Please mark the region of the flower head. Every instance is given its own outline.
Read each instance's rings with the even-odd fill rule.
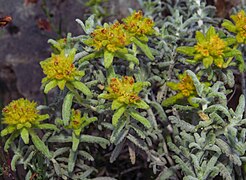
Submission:
[[[178,90],[184,95],[182,96],[188,97],[192,95],[195,95],[196,94],[196,90],[192,79],[191,78],[188,74],[182,74],[181,76],[180,74],[179,80],[180,78],[180,82],[177,85]],[[172,87],[171,85],[170,87]]]
[[[29,100],[21,98],[22,99],[15,100],[13,101],[2,110],[3,118],[3,124],[5,124],[8,126],[1,132],[1,136],[4,136],[13,132],[16,130],[19,130],[25,128],[27,129],[39,126],[40,122],[50,117],[46,114],[47,115],[40,115],[39,112],[36,107],[37,107],[37,103],[29,101]]]
[[[73,129],[75,134],[75,135],[79,136],[82,130],[91,123],[97,120],[97,118],[95,117],[89,118],[85,113],[81,118],[81,112],[80,110],[76,110],[72,109],[71,115],[70,122],[68,126],[68,128]]]
[[[203,56],[206,57],[210,56],[215,57],[222,57],[224,49],[225,49],[226,45],[225,41],[219,38],[217,34],[214,34],[214,35],[207,37],[206,36],[206,40],[201,42],[198,42],[196,46],[195,44],[195,50]]]
[[[9,125],[15,125],[17,126],[19,124],[26,124],[30,125],[36,123],[36,121],[39,116],[38,111],[36,108],[37,104],[26,99],[21,98],[21,99],[13,101],[7,106],[2,110],[3,116],[3,123]]]
[[[73,129],[78,129],[80,128],[82,124],[84,119],[81,118],[81,111],[72,109],[71,117],[69,127]]]
[[[46,84],[50,83],[52,84],[52,88],[58,85],[58,87],[62,90],[63,90],[67,82],[79,81],[84,74],[84,72],[79,70],[74,66],[73,62],[75,54],[75,50],[72,50],[67,56],[64,51],[64,50],[59,54],[54,54],[49,58],[45,60],[40,63],[43,70],[43,72],[46,76],[47,77],[43,78],[42,83]],[[50,89],[47,89],[49,90],[45,90],[46,94]]]
[[[130,40],[129,35],[124,29],[124,26],[118,22],[114,22],[116,23],[109,25],[107,24],[103,27],[99,27],[91,33],[91,38],[85,41],[86,44],[92,46],[98,51],[102,49],[105,49],[111,52],[114,52],[125,47],[126,46],[130,44]]]
[[[195,51],[195,55],[194,59],[197,60],[198,60],[202,59],[203,61],[204,66],[207,68],[211,66],[214,63],[217,67],[222,68],[222,67],[224,63],[223,56],[226,51],[226,49],[227,45],[225,41],[220,38],[216,33],[214,28],[213,27],[209,27],[211,28],[207,31],[206,35],[204,35],[200,32],[198,32],[196,33],[197,45],[194,46]]]
[[[229,16],[232,17],[230,18],[234,21],[234,25],[231,21],[227,20],[225,20],[222,25],[224,27],[229,31],[235,33],[236,35],[236,39],[238,43],[246,43],[246,15],[244,11],[242,9],[241,11],[234,15]]]
[[[148,107],[148,105],[144,103],[144,102],[138,95],[141,90],[146,86],[148,86],[151,84],[148,82],[134,82],[134,78],[129,76],[125,76],[120,79],[118,78],[112,78],[109,85],[106,89],[108,93],[99,95],[99,97],[106,99],[113,100],[112,108],[113,110],[123,105],[123,106],[132,105],[136,105],[137,107],[147,109]],[[117,104],[117,107],[114,107],[115,104]]]
[[[191,98],[195,97],[197,95],[196,88],[192,79],[187,73],[183,73],[185,74],[180,74],[178,78],[179,78],[179,82],[178,83],[172,82],[168,82],[167,85],[169,88],[173,90],[179,92],[175,95],[170,97],[163,101],[162,105],[164,106],[168,106],[173,104],[177,102],[179,100],[184,99],[188,100],[189,103],[194,106],[198,106],[196,104],[192,103]]]
[[[123,79],[113,78],[112,78],[109,85],[106,89],[108,92],[107,94],[103,94],[99,96],[106,99],[115,100],[121,104],[128,105],[138,104],[141,100],[142,99],[138,96],[139,92],[144,88],[142,87],[146,86],[150,84],[147,82],[139,82],[135,83],[133,77],[125,76],[121,78]]]
[[[154,27],[154,21],[149,18],[143,17],[143,15],[142,11],[138,11],[133,13],[129,16],[123,19],[124,24],[124,28],[129,32],[130,32],[132,36],[139,36],[152,35],[154,32],[153,25]]]
[[[194,47],[182,46],[177,48],[177,51],[183,54],[194,57],[194,60],[188,60],[188,62],[197,63],[195,62],[202,61],[203,64],[205,68],[209,68],[214,66],[218,68],[227,68],[230,64],[233,58],[233,57],[237,56],[237,57],[241,55],[241,52],[238,50],[230,47],[233,43],[231,39],[232,38],[228,38],[222,39],[220,38],[218,33],[216,33],[215,28],[211,26],[205,34],[199,31],[196,32],[196,37],[197,43]]]

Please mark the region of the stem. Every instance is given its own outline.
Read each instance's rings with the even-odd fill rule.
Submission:
[[[115,77],[115,73],[113,65],[112,64],[109,66],[110,67],[106,69],[106,73],[108,85],[110,82],[111,78]]]

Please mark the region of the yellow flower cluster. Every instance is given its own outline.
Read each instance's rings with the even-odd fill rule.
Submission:
[[[124,28],[130,33],[131,33],[131,36],[137,36],[150,35],[154,33],[154,28],[153,30],[154,22],[149,18],[147,18],[143,17],[143,15],[142,11],[139,11],[132,14],[132,15],[124,19],[123,20],[124,24]]]
[[[91,34],[91,38],[87,39],[89,40],[84,41],[86,45],[92,46],[98,51],[104,48],[110,52],[114,52],[123,48],[131,43],[131,37],[136,37],[140,36],[150,35],[154,33],[154,28],[153,30],[154,22],[149,18],[144,18],[142,12],[138,11],[139,12],[135,12],[130,16],[122,20],[124,23],[115,22],[115,23],[110,25],[106,24],[102,27],[97,27]]]
[[[239,43],[242,43],[246,41],[246,16],[244,11],[242,9],[238,14],[230,16],[232,17],[230,18],[234,21],[235,25],[235,33],[237,33],[236,38]]]
[[[72,109],[71,118],[69,126],[69,128],[74,129],[75,129],[75,130],[80,128],[82,124],[83,120],[83,118],[81,118],[81,111]]]
[[[177,94],[166,99],[162,102],[162,105],[167,107],[168,106],[175,104],[178,101],[183,100],[187,101],[186,100],[193,106],[196,107],[197,105],[198,104],[194,104],[191,99],[196,96],[197,93],[196,90],[194,83],[192,79],[187,73],[183,73],[178,76],[179,81],[178,83],[174,82],[167,82],[167,86],[171,89],[178,92]]]
[[[195,94],[196,92],[196,91],[193,81],[189,75],[185,74],[177,85],[178,86],[178,90],[184,95],[182,96],[188,97]]]
[[[75,53],[69,54],[70,55],[66,56],[63,50],[61,53],[61,54],[56,55],[54,54],[49,58],[47,60],[43,61],[40,63],[44,73],[47,77],[43,79],[42,83],[43,82],[55,79],[59,81],[59,80],[72,81],[76,79],[76,77],[80,77],[81,76],[81,72],[77,70],[73,63],[73,61]]]
[[[215,57],[222,57],[224,51],[226,47],[226,43],[221,39],[219,37],[217,34],[214,34],[205,41],[204,42],[196,43],[198,44],[194,46],[195,50],[201,54],[201,55],[206,57],[210,56]]]
[[[24,126],[31,127],[31,125],[37,123],[37,119],[39,118],[38,110],[36,108],[37,104],[34,102],[30,102],[29,100],[21,98],[22,99],[15,100],[13,101],[7,106],[2,110],[3,116],[3,123],[9,125],[13,126],[17,126],[19,124],[26,125]]]
[[[91,34],[92,39],[87,40],[85,43],[94,47],[97,51],[101,49],[101,48],[105,48],[109,51],[114,52],[125,47],[126,46],[130,44],[129,34],[123,29],[124,26],[118,22],[113,23],[115,24],[110,25],[106,25],[106,27],[99,27],[93,32]]]
[[[134,81],[133,77],[124,76],[122,79],[114,78],[112,78],[108,87],[107,88],[108,93],[109,91],[108,98],[109,99],[117,99],[119,102],[127,104],[133,104],[140,100],[140,98],[138,95],[139,92],[136,92],[134,89]]]

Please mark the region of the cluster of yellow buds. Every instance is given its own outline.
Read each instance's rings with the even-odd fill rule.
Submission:
[[[125,76],[121,78],[123,79],[115,78],[111,78],[109,86],[105,89],[109,92],[106,94],[101,94],[99,97],[106,99],[110,99],[111,100],[116,101],[122,105],[136,105],[141,101],[142,101],[140,97],[138,96],[139,92],[143,89],[144,86],[148,86],[150,84],[147,82],[139,82],[135,83],[133,77]]]
[[[80,110],[76,110],[72,109],[71,113],[70,122],[68,126],[68,128],[73,130],[74,134],[77,136],[79,136],[82,130],[91,123],[97,120],[97,118],[95,117],[89,118],[86,113],[82,116],[81,117],[81,112]]]
[[[37,109],[37,103],[29,101],[29,100],[21,98],[22,99],[15,100],[13,101],[2,110],[3,118],[3,124],[7,124],[7,127],[1,131],[1,136],[5,136],[9,134],[12,134],[9,141],[13,141],[14,139],[20,135],[25,143],[28,144],[29,142],[29,133],[33,136],[35,136],[35,133],[31,130],[29,130],[34,128],[45,129],[56,129],[56,126],[52,124],[41,124],[40,122],[49,118],[49,114],[41,115],[40,115],[38,110]],[[7,142],[4,150],[8,149],[9,144]]]
[[[164,106],[168,106],[174,104],[179,100],[183,99],[187,99],[190,104],[194,106],[196,106],[193,102],[192,104],[191,98],[195,97],[197,93],[195,88],[194,83],[191,77],[186,73],[182,74],[181,73],[178,77],[179,81],[178,83],[172,82],[167,82],[167,86],[171,89],[178,92],[177,94],[166,99],[162,102],[163,107]]]
[[[241,11],[234,15],[232,15],[230,16],[232,20],[233,20],[235,24],[228,20],[224,20],[223,24],[221,25],[224,27],[229,31],[236,34],[236,39],[238,43],[246,43],[246,15],[244,11],[242,9]]]
[[[181,76],[180,74],[179,80],[180,78],[180,82],[177,84],[175,85],[177,85],[177,89],[184,95],[182,96],[188,97],[196,94],[196,90],[192,79],[188,74],[182,74]],[[171,87],[172,87],[171,83],[167,83],[168,86]]]
[[[154,32],[153,25],[154,27],[154,21],[149,18],[143,17],[143,15],[142,11],[137,11],[139,12],[134,12],[133,14],[128,17],[123,19],[125,31],[126,30],[132,35],[130,36],[135,36],[139,37],[148,35],[152,35]]]
[[[132,109],[127,112],[135,119],[142,123],[145,127],[150,128],[151,126],[148,120],[133,110],[133,109],[138,108],[143,109],[147,109],[150,107],[149,106],[145,101],[140,98],[138,94],[142,91],[143,87],[148,86],[151,84],[148,82],[134,82],[134,78],[129,76],[123,76],[121,79],[117,78],[112,78],[109,85],[106,89],[107,93],[105,93],[101,94],[97,97],[105,99],[113,100],[111,107],[112,110],[116,110],[112,118],[112,123],[115,127],[116,126],[120,117],[127,111],[127,107],[128,108]]]
[[[180,53],[185,54],[189,56],[193,56],[195,58],[192,60],[188,60],[188,62],[197,63],[195,62],[202,61],[203,64],[205,68],[208,68],[213,67],[214,64],[217,68],[227,68],[230,64],[233,58],[233,57],[241,55],[240,51],[237,50],[230,47],[231,43],[230,40],[226,39],[221,39],[217,33],[216,34],[215,28],[211,26],[206,33],[207,34],[204,34],[199,31],[196,32],[196,36],[197,44],[193,46],[195,47],[181,46],[176,49]]]
[[[41,82],[45,84],[45,88],[44,92],[46,93],[53,88],[57,86],[62,90],[63,90],[67,82],[80,81],[81,77],[84,76],[84,72],[79,70],[75,67],[73,63],[75,54],[75,50],[71,50],[69,54],[67,56],[64,51],[64,50],[59,54],[54,54],[49,58],[45,60],[40,63],[43,70],[43,72],[46,76]]]
[[[2,112],[3,116],[3,123],[11,126],[15,126],[18,129],[22,128],[23,126],[28,127],[30,128],[32,125],[38,123],[37,120],[40,115],[39,116],[38,111],[36,108],[37,104],[34,102],[30,102],[29,100],[21,98],[22,99],[12,101],[9,105],[4,108],[3,108]]]
[[[124,29],[124,26],[118,22],[115,22],[115,23],[111,25],[105,24],[105,26],[103,27],[99,27],[91,33],[91,36],[92,38],[85,41],[86,44],[92,46],[98,51],[103,48],[104,48],[111,52],[114,52],[125,47],[126,46],[130,44],[130,40],[129,35]]]
[[[83,122],[83,119],[81,117],[81,111],[72,109],[70,122],[69,127],[70,128],[75,130],[80,128]]]
[[[142,11],[137,11],[139,12],[134,12],[133,14],[126,18],[122,20],[125,23],[119,23],[118,21],[111,25],[105,24],[104,27],[97,27],[91,34],[91,38],[88,38],[90,39],[84,41],[86,45],[92,46],[94,47],[96,51],[98,51],[104,48],[109,51],[111,52],[115,52],[116,51],[124,48],[131,43],[131,37],[139,37],[153,34],[154,32],[153,25],[154,27],[154,22],[149,18],[147,18],[143,17]]]

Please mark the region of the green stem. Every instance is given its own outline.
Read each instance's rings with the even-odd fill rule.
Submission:
[[[116,74],[115,73],[113,65],[112,64],[109,66],[110,67],[106,69],[106,73],[108,85],[110,82],[111,78],[115,77]]]

